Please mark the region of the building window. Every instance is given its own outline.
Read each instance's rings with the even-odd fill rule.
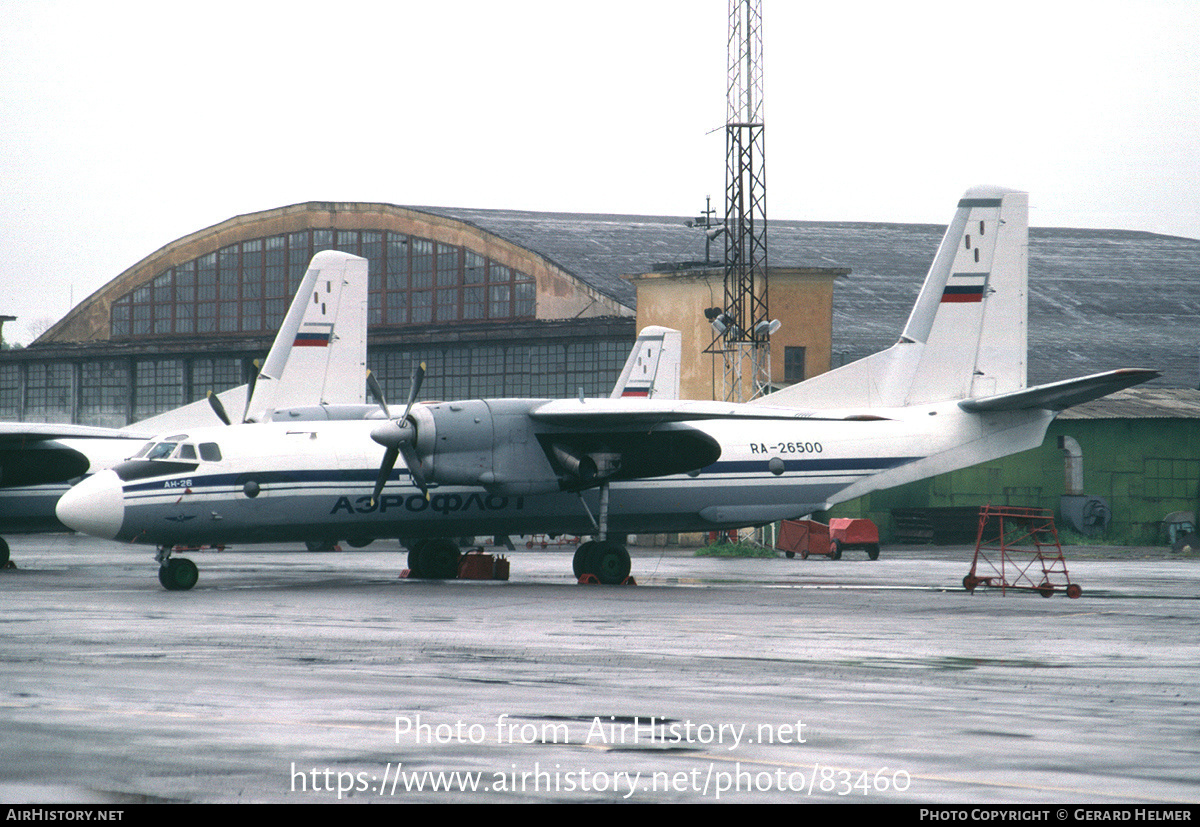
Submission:
[[[84,361],[80,368],[80,421],[87,424],[124,426],[128,420],[128,409],[131,377],[129,363],[125,360]]]
[[[804,381],[805,377],[805,362],[806,348],[797,346],[784,346],[784,382],[792,384]]]
[[[20,365],[13,363],[0,364],[0,417],[14,420],[20,417],[21,411],[21,386]]]
[[[624,365],[630,346],[628,340],[589,340],[567,343],[496,345],[467,345],[374,351],[369,354],[371,369],[380,382],[388,399],[406,399],[413,366],[425,361],[427,370],[421,392],[421,398],[446,400],[498,397],[554,398],[573,397],[581,391],[589,397],[607,397]]]
[[[183,363],[178,360],[147,360],[136,363],[136,374],[134,416],[135,420],[143,419],[178,407],[183,404]]]
[[[397,326],[531,318],[536,317],[536,283],[532,277],[465,248],[418,237],[384,231],[314,229],[244,241],[175,266],[114,301],[109,319],[112,339],[219,333],[271,334],[277,329],[314,253],[333,248],[368,259],[369,325]]]

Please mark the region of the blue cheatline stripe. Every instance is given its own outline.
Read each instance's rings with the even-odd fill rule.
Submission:
[[[125,494],[146,496],[179,494],[237,486],[239,482],[252,478],[261,485],[284,486],[290,488],[331,486],[362,486],[368,489],[374,485],[377,471],[370,470],[317,469],[289,471],[223,473],[185,477],[191,484],[166,487],[165,483],[178,481],[178,477],[150,481],[124,486]],[[810,472],[857,472],[882,471],[911,462],[921,457],[786,459],[783,459],[785,473]],[[760,459],[717,462],[701,470],[701,475],[761,475],[769,472],[768,463],[771,457]],[[395,469],[388,479],[393,482],[408,479],[407,469]]]
[[[899,466],[915,460],[920,457],[841,458],[803,459],[803,460],[779,458],[784,460],[785,472],[810,471],[861,471],[884,470]],[[702,470],[702,473],[761,473],[767,469],[767,465],[771,457],[758,460],[720,461]]]
[[[142,492],[181,492],[186,489],[211,488],[236,485],[240,481],[252,479],[261,485],[268,484],[277,485],[281,483],[302,484],[314,483],[363,484],[373,485],[378,471],[368,470],[317,469],[309,470],[221,473],[204,475],[183,475],[124,486],[125,493]],[[393,470],[390,480],[407,477],[407,469],[400,468]],[[191,480],[191,485],[166,486],[165,482],[173,482],[181,479]]]
[[[987,207],[997,207],[1001,206],[1001,199],[981,198],[963,198],[958,203],[958,208]]]

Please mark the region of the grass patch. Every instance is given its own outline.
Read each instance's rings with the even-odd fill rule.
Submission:
[[[1140,545],[1131,541],[1124,541],[1114,538],[1109,538],[1102,535],[1084,535],[1067,526],[1057,526],[1058,541],[1061,546],[1108,546],[1115,547]]]
[[[777,556],[777,551],[773,549],[747,543],[717,543],[697,549],[695,556],[702,557],[751,558],[773,558]]]

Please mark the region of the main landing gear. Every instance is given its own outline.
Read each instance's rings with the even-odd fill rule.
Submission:
[[[461,554],[457,544],[447,538],[417,540],[410,548],[408,554],[409,577],[423,579],[455,579],[458,575]]]
[[[606,481],[600,485],[600,508],[599,519],[593,521],[597,528],[596,539],[581,544],[576,551],[573,560],[573,573],[580,582],[598,582],[607,585],[617,585],[630,581],[631,561],[628,551],[624,544],[608,539],[609,485]]]
[[[184,591],[189,590],[195,586],[198,580],[198,568],[190,559],[179,557],[171,557],[171,547],[160,547],[155,559],[159,562],[160,566],[158,577],[161,584],[165,589],[173,591]]]
[[[581,544],[576,551],[573,560],[573,571],[576,578],[582,581],[590,575],[602,584],[615,585],[624,583],[629,576],[631,569],[631,558],[624,545],[610,540],[593,540]]]

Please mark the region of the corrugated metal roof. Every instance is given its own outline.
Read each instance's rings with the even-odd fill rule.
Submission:
[[[1131,231],[1033,228],[1030,232],[1029,382],[1037,384],[1123,367],[1153,368],[1163,372],[1157,387],[1196,387],[1200,382],[1200,241]],[[854,360],[892,345],[900,332],[946,228],[932,225],[805,222],[771,220],[768,231],[768,256],[771,266],[849,267],[852,275],[837,282],[834,294],[834,362]],[[461,219],[542,254],[606,294],[631,307],[635,304],[635,290],[621,275],[649,272],[655,263],[704,260],[704,233],[680,217],[569,214],[421,207],[427,211]],[[716,242],[712,257],[721,261],[724,249]]]
[[[1142,419],[1149,418],[1200,419],[1200,390],[1147,387],[1138,387],[1116,392],[1104,398],[1070,408],[1060,414],[1059,419]]]

